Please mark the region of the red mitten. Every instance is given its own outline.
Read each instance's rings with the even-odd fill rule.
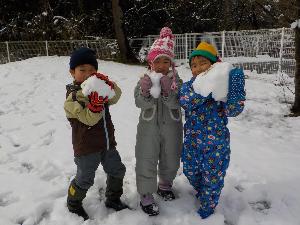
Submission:
[[[104,104],[108,102],[108,97],[103,98],[102,96],[98,96],[98,93],[96,92],[90,92],[92,93],[88,96],[90,101],[90,102],[87,106],[90,110],[91,111],[95,113],[100,113],[104,108]]]
[[[94,75],[98,78],[104,81],[105,81],[105,83],[109,85],[111,88],[112,89],[114,89],[114,85],[113,82],[108,79],[108,76],[105,75],[100,73],[95,73]]]

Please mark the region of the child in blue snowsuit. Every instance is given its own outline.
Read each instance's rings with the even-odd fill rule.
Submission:
[[[191,184],[197,192],[196,196],[200,201],[200,206],[198,213],[202,218],[206,218],[215,212],[214,210],[217,205],[224,183],[224,179],[230,160],[230,134],[227,125],[228,121],[227,117],[234,117],[238,115],[243,111],[245,98],[244,83],[244,75],[242,69],[232,69],[229,73],[228,79],[229,83],[228,88],[227,101],[216,101],[211,94],[205,97],[195,92],[193,88],[193,83],[198,75],[205,75],[218,60],[216,49],[211,45],[205,42],[201,42],[195,50],[190,54],[190,64],[193,76],[190,81],[183,84],[180,91],[180,103],[185,112],[184,139],[184,143],[182,155],[183,171]]]

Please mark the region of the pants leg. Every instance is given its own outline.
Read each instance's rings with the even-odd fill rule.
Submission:
[[[83,189],[89,189],[94,183],[95,173],[100,163],[101,159],[101,153],[91,153],[91,154],[75,157],[74,161],[77,166],[77,172],[75,178],[74,178],[76,185]]]
[[[157,191],[157,168],[160,149],[160,139],[156,132],[152,133],[139,133],[138,131],[137,138],[137,142],[135,148],[136,165],[135,169],[136,173],[136,178],[137,192],[141,195],[151,194]]]
[[[203,162],[201,187],[197,190],[198,192],[197,196],[200,201],[200,207],[198,212],[202,218],[206,218],[214,212],[214,210],[218,203],[222,188],[224,187],[224,180],[229,163],[230,159],[230,152],[229,147],[225,147],[225,149],[220,149],[216,151],[209,155],[209,157],[205,158]]]
[[[182,146],[182,133],[179,125],[175,124],[178,125],[173,127],[171,126],[166,126],[164,131],[163,129],[162,134],[162,138],[160,144],[159,162],[158,166],[159,170],[158,173],[160,180],[165,181],[169,183],[172,183],[176,176],[178,170],[180,166],[180,158]]]
[[[194,150],[190,150],[186,148],[184,148],[182,153],[183,171],[183,172],[195,190],[197,191],[200,189],[202,181],[201,165],[202,157],[203,159],[202,155],[199,155],[199,158],[196,158],[194,154]]]
[[[122,162],[119,154],[117,150],[115,149],[110,149],[107,151],[102,152],[101,163],[106,174],[107,174],[107,178],[106,183],[107,185],[105,194],[107,199],[114,200],[119,199],[123,193],[123,179],[125,175],[126,170],[125,166]]]

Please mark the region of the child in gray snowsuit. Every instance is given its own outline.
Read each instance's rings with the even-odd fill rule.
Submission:
[[[173,60],[174,56],[173,50],[174,46],[174,37],[170,28],[164,27],[160,33],[160,38],[154,42],[148,54],[147,58],[150,70],[139,80],[134,93],[136,106],[141,109],[137,130],[135,151],[136,161],[136,176],[137,190],[141,198],[140,205],[143,211],[152,216],[159,214],[158,205],[154,202],[153,193],[155,192],[166,200],[174,200],[175,196],[172,190],[172,185],[178,169],[180,165],[180,159],[182,144],[182,138],[183,132],[181,114],[178,96],[178,90],[181,86],[182,82],[174,68],[174,64]],[[160,179],[157,186],[157,174]]]

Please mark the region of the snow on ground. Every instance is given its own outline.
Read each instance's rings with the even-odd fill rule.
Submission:
[[[65,85],[71,82],[71,77],[68,72],[68,57],[41,57],[0,65],[1,76],[0,95],[0,225],[56,225],[77,224],[96,225],[100,224],[151,225],[184,224],[211,225],[300,225],[300,196],[299,192],[300,180],[300,140],[300,118],[284,117],[289,111],[289,103],[293,100],[291,92],[279,84],[282,78],[275,75],[259,75],[246,71],[248,77],[246,81],[247,97],[246,108],[239,117],[230,119],[231,141],[232,152],[230,165],[225,181],[225,185],[215,214],[203,221],[196,213],[199,202],[193,197],[194,192],[180,169],[173,185],[178,198],[172,202],[163,202],[156,196],[162,214],[156,217],[147,217],[138,206],[139,201],[135,184],[135,163],[134,152],[136,129],[139,111],[134,105],[133,90],[139,77],[146,71],[144,67],[126,65],[99,60],[99,71],[105,73],[118,83],[123,91],[122,97],[117,105],[111,107],[112,118],[115,124],[118,149],[127,168],[122,199],[134,209],[117,212],[105,208],[103,199],[105,186],[105,175],[100,166],[97,172],[94,186],[90,189],[84,202],[84,206],[92,219],[85,222],[74,214],[69,213],[65,205],[68,185],[75,173],[75,168],[71,143],[71,130],[62,108],[65,97]],[[178,68],[179,73],[185,81],[191,76],[190,70],[182,66]],[[287,83],[293,88],[293,81],[289,78],[283,78]]]

